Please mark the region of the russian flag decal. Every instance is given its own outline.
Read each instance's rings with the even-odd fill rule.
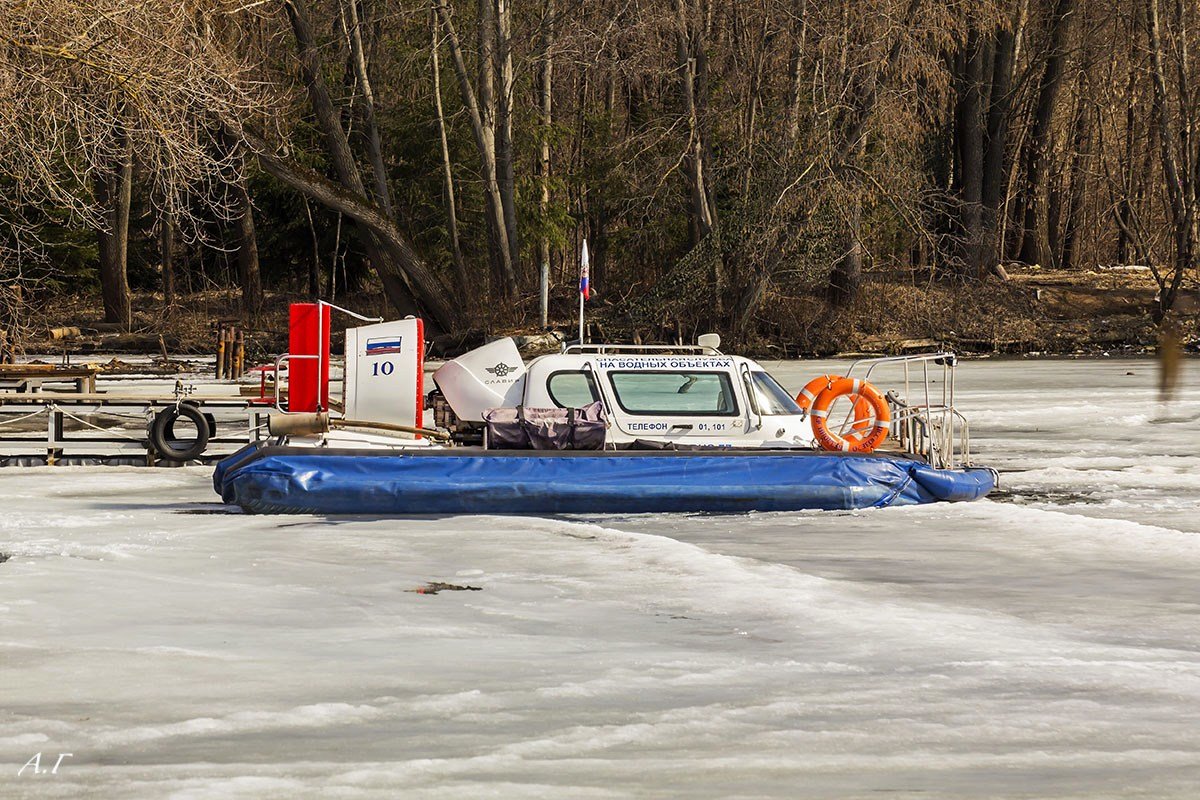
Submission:
[[[371,356],[397,353],[401,352],[401,337],[377,337],[373,338],[367,338],[365,346],[365,355]]]

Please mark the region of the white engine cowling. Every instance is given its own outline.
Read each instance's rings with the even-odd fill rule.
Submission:
[[[491,408],[518,406],[522,401],[525,379],[525,365],[512,338],[502,338],[471,351],[445,364],[434,373],[433,379],[458,417],[463,420],[482,421],[484,411]]]

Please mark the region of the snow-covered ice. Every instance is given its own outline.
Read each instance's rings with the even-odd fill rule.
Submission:
[[[1200,366],[1189,362],[1185,389],[1172,405],[1159,406],[1150,361],[971,361],[960,368],[959,404],[973,421],[975,460],[1003,469],[1003,490],[986,502],[849,513],[521,518],[335,519],[230,515],[212,494],[208,469],[40,468],[0,471],[0,664],[0,797],[228,798],[1019,797],[1195,797],[1200,778]],[[791,389],[836,364],[770,365]],[[483,591],[414,593],[429,580],[476,586]],[[42,773],[18,770],[40,752]]]

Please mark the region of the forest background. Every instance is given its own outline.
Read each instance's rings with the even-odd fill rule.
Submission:
[[[268,328],[288,297],[317,297],[421,317],[447,350],[495,333],[540,328],[539,284],[548,275],[551,323],[567,324],[575,310],[580,245],[588,240],[595,297],[589,310],[601,334],[664,342],[715,329],[740,348],[784,354],[860,349],[883,337],[919,336],[995,348],[1054,348],[1046,325],[1069,318],[1077,328],[1059,346],[1145,344],[1164,330],[1194,331],[1200,172],[1200,88],[1193,53],[1200,8],[1179,0],[434,0],[4,0],[0,9],[0,322],[11,343],[31,338],[69,313],[92,313],[117,327],[160,331],[225,314]]]

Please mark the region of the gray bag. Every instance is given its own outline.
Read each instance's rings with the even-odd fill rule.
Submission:
[[[528,408],[524,407],[488,409],[483,415],[487,428],[488,444],[489,449],[582,450],[603,450],[606,434],[606,424],[602,404],[598,401],[581,408]]]

